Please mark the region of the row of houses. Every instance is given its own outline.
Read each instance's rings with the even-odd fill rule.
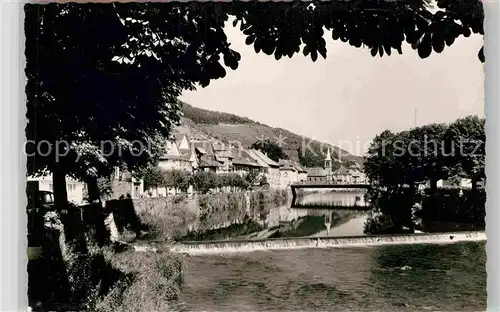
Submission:
[[[266,153],[255,149],[246,149],[240,146],[236,146],[213,140],[191,140],[187,134],[175,134],[173,138],[167,142],[167,146],[165,154],[161,157],[158,165],[161,169],[168,170],[182,170],[194,173],[198,171],[213,172],[217,174],[233,173],[243,176],[251,172],[255,172],[260,176],[265,176],[268,184],[272,188],[285,188],[292,183],[307,181],[307,170],[296,163],[288,160],[280,160],[277,162],[269,158]]]
[[[275,161],[268,157],[267,153],[254,149],[246,149],[240,146],[236,146],[214,140],[193,140],[186,134],[178,133],[166,142],[166,148],[158,163],[158,167],[166,171],[171,170],[180,170],[193,174],[198,171],[213,172],[217,174],[235,173],[243,177],[251,172],[256,173],[259,178],[265,176],[270,189],[283,189],[294,183],[366,183],[366,178],[359,165],[353,165],[332,170],[332,160],[329,149],[326,156],[323,167],[311,168],[306,169],[296,162],[282,159]],[[110,180],[112,193],[111,198],[129,197],[137,198],[148,194],[154,196],[165,196],[172,193],[177,193],[175,189],[159,188],[152,190],[145,190],[143,181],[134,179],[130,172],[116,168]],[[87,186],[82,182],[67,178],[68,199],[79,204],[84,201]],[[31,180],[38,179],[41,190],[53,191],[51,175],[39,178],[30,178]],[[187,191],[192,193],[192,187]]]

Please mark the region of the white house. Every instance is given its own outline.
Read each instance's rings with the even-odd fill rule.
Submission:
[[[289,186],[289,185],[298,181],[298,173],[297,169],[293,166],[288,164],[285,164],[279,168],[280,174],[280,188],[285,188]]]
[[[81,204],[83,201],[83,195],[84,183],[68,177],[66,179],[66,187],[67,191],[68,201],[78,204]],[[39,190],[53,192],[53,185],[52,174],[48,174],[40,177],[28,177],[27,180],[30,181],[38,181],[38,186]]]
[[[191,157],[185,157],[188,155],[183,155],[176,141],[172,140],[167,141],[167,146],[165,154],[159,159],[158,165],[161,169],[166,170],[178,170],[193,171],[193,165],[191,161]]]
[[[275,188],[275,189],[280,187],[280,175],[279,164],[272,160],[267,155],[263,153],[259,150],[248,150],[249,154],[253,157],[256,158],[263,167],[265,174],[268,183],[270,188]]]

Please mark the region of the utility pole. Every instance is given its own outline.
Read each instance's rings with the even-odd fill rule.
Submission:
[[[417,110],[415,107],[414,114],[414,126],[416,129],[417,125]]]

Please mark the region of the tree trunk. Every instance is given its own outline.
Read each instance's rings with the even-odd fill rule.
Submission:
[[[433,176],[430,180],[430,186],[431,194],[434,195],[437,193],[437,185],[438,179],[434,177]]]
[[[52,171],[53,179],[54,203],[56,210],[60,212],[60,218],[64,228],[64,234],[67,245],[69,243],[76,249],[74,250],[83,252],[86,251],[86,247],[83,234],[83,228],[79,211],[75,211],[74,209],[70,209],[67,198],[66,177],[66,172],[63,167],[55,166]]]
[[[472,192],[477,192],[479,179],[477,176],[473,176],[475,177],[472,177],[471,182]]]
[[[101,247],[110,242],[110,235],[111,229],[106,227],[106,220],[111,212],[103,210],[102,203],[98,183],[98,179],[95,177],[88,177],[86,181],[88,189],[88,195],[90,206],[86,215],[86,223],[90,222],[95,231],[94,241]],[[111,227],[116,225],[110,224]]]
[[[66,183],[66,175],[65,171],[61,168],[55,167],[53,170],[53,183],[54,201],[54,205],[57,210],[61,212],[68,209],[68,203]]]
[[[93,177],[91,177],[86,180],[88,191],[88,195],[89,201],[91,204],[96,203],[101,203],[100,192],[98,185],[98,183],[97,178]]]

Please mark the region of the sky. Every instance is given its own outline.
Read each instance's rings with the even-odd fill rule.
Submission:
[[[458,118],[472,114],[484,117],[484,79],[483,66],[477,56],[483,40],[480,36],[457,39],[451,47],[446,47],[442,54],[433,53],[428,59],[419,59],[417,52],[405,45],[401,56],[395,50],[391,56],[372,57],[369,49],[354,48],[348,44],[327,39],[327,58],[314,61],[300,53],[277,61],[264,53],[256,54],[252,47],[244,44],[245,37],[237,29],[229,26],[226,33],[233,49],[243,56],[237,70],[226,69],[226,78],[212,81],[208,87],[183,93],[182,100],[196,107],[237,114],[274,127],[279,127],[325,142],[342,147],[354,155],[363,155],[374,136],[386,129],[398,131],[418,125],[440,122],[450,122]]]

